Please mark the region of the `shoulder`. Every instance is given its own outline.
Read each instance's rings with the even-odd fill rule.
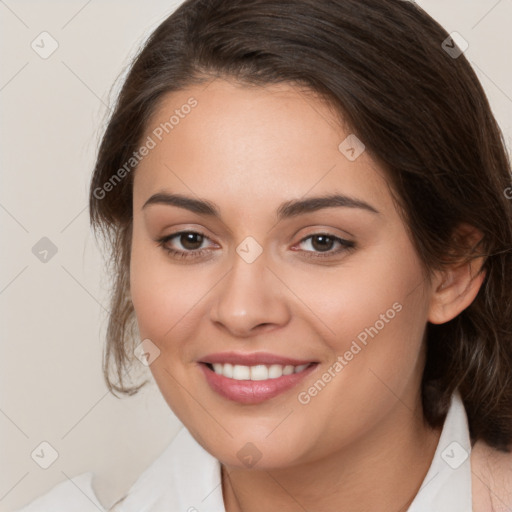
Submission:
[[[15,512],[53,512],[57,510],[72,510],[75,512],[104,512],[105,510],[99,501],[92,487],[93,472],[87,472],[66,480],[56,485],[44,494]]]
[[[472,491],[474,512],[509,512],[512,508],[512,452],[508,453],[499,451],[491,447],[482,441],[477,441],[471,451]]]

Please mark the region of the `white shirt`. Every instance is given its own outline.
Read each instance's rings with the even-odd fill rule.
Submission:
[[[225,512],[222,494],[220,462],[200,446],[184,427],[161,454],[140,476],[128,491],[125,498],[112,509],[118,512]],[[466,411],[459,394],[455,391],[431,465],[416,497],[406,512],[472,512],[471,475],[470,456],[471,448]],[[18,512],[54,512],[71,509],[75,512],[107,512],[96,496],[92,487],[93,472],[87,472],[59,484]]]

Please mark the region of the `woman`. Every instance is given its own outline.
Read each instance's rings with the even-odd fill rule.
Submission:
[[[512,216],[510,166],[503,139],[478,80],[454,39],[414,3],[395,0],[188,0],[156,29],[134,62],[102,140],[90,190],[91,223],[110,243],[115,281],[105,357],[105,374],[110,391],[133,394],[144,384],[133,379],[139,360],[149,367],[168,405],[186,427],[111,510],[184,510],[246,512],[265,510],[503,511],[512,510]],[[70,483],[62,485],[26,511],[65,502]],[[90,510],[103,509],[90,490]]]

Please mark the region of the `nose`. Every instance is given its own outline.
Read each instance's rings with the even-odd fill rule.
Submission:
[[[215,288],[216,295],[210,313],[210,318],[218,327],[227,331],[235,337],[249,337],[284,326],[290,319],[290,313],[286,298],[286,288],[273,271],[268,268],[266,259],[262,253],[253,263],[248,263],[235,252],[233,266],[228,273]]]

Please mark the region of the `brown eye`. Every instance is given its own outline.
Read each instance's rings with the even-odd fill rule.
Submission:
[[[355,242],[343,239],[339,237],[325,233],[317,233],[303,238],[299,244],[299,246],[303,245],[303,252],[305,256],[316,258],[335,256],[355,247]],[[333,250],[337,245],[337,249]]]
[[[335,241],[335,238],[325,235],[315,235],[311,238],[312,242],[311,244],[313,248],[319,251],[327,251],[332,248]]]
[[[193,232],[185,232],[180,234],[179,234],[178,238],[183,248],[190,250],[195,250],[200,248],[203,242],[204,238],[201,234]]]
[[[169,235],[168,235],[156,240],[159,246],[171,256],[177,259],[191,259],[200,257],[211,251],[208,247],[201,247],[206,240],[210,239],[201,233],[193,231],[182,231]]]

